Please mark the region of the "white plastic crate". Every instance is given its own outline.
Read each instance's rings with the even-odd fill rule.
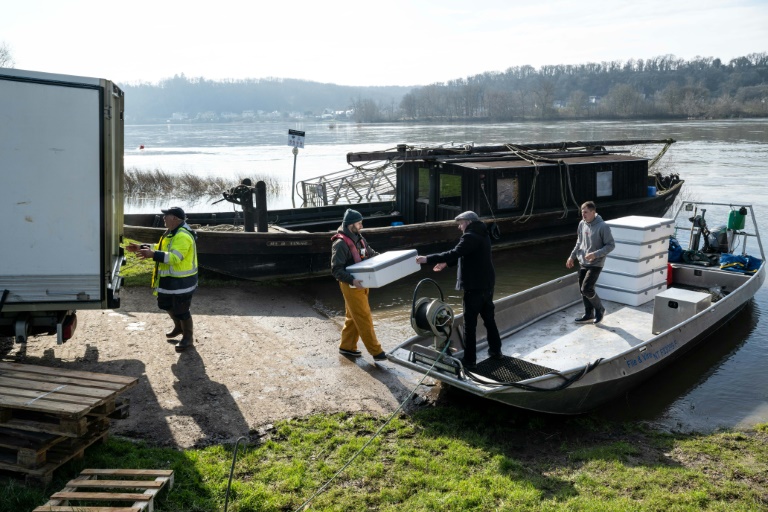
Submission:
[[[635,242],[615,240],[616,244],[614,250],[609,253],[609,257],[614,256],[640,259],[647,258],[660,253],[669,249],[669,237],[664,237],[656,240],[645,242]]]
[[[628,216],[607,221],[606,222],[610,227],[614,240],[640,243],[647,242],[670,236],[674,234],[674,219],[652,217],[636,216]]]
[[[663,266],[652,270],[639,275],[616,272],[604,269],[601,273],[599,277],[598,283],[604,286],[608,286],[622,289],[630,291],[640,291],[654,286],[655,285],[666,283],[667,266]]]
[[[346,268],[355,278],[361,280],[365,288],[376,288],[384,286],[396,280],[419,271],[421,266],[415,261],[418,254],[417,250],[412,249],[406,250],[389,251],[376,256],[351,265]]]
[[[604,270],[634,275],[640,275],[663,266],[667,265],[668,251],[664,251],[645,258],[630,258],[618,256],[614,256],[613,253],[609,254],[604,263]]]
[[[595,287],[598,296],[602,299],[632,306],[639,306],[651,300],[659,293],[665,290],[667,287],[666,283],[655,285],[642,290],[637,291],[602,285],[599,280]]]

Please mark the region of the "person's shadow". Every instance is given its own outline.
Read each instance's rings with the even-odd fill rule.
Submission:
[[[226,386],[210,379],[206,373],[204,362],[195,349],[191,348],[181,353],[176,363],[170,367],[177,380],[173,385],[182,406],[166,411],[167,419],[170,420],[170,416],[189,417],[197,424],[202,437],[196,444],[200,446],[230,442],[241,436],[247,436],[250,432],[249,425],[243,416],[237,403]]]

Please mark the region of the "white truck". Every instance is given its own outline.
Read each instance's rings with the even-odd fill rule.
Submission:
[[[0,68],[0,337],[13,337],[17,343],[25,343],[29,335],[56,334],[59,345],[71,337],[77,324],[76,310],[111,309],[119,307],[120,269],[125,260],[121,243],[123,230],[123,187],[124,93],[109,80]]]

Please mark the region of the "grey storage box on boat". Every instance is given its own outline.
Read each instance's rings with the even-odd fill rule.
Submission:
[[[654,305],[654,310],[652,330],[652,334],[657,334],[665,331],[689,319],[707,308],[711,305],[711,294],[677,288],[672,288],[656,295]]]
[[[419,271],[421,266],[415,261],[418,253],[414,248],[409,250],[402,250],[390,251],[354,264],[347,267],[346,270],[352,274],[355,278],[361,280],[365,288],[376,288],[384,286],[396,280]]]

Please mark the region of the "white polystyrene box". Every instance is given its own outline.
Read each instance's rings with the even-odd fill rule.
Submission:
[[[607,257],[604,264],[604,270],[636,275],[641,275],[651,270],[667,265],[668,251],[664,251],[645,258],[630,258],[615,256],[611,252]]]
[[[629,290],[613,287],[605,286],[598,281],[595,287],[598,296],[602,299],[632,306],[639,306],[651,300],[659,293],[665,290],[667,287],[666,283],[652,286],[642,290],[637,291]]]
[[[599,284],[606,286],[637,292],[654,286],[655,285],[666,283],[666,275],[667,269],[666,266],[651,270],[639,275],[616,272],[604,269],[600,274],[599,279]]]
[[[389,251],[346,267],[346,270],[352,274],[355,278],[361,280],[365,288],[376,288],[384,286],[396,280],[419,271],[421,266],[415,261],[418,254],[417,250],[412,249],[406,250]]]
[[[664,237],[656,240],[645,242],[633,242],[616,240],[615,247],[608,256],[614,256],[641,259],[650,257],[664,251],[668,251],[669,247],[669,237]]]
[[[629,216],[611,220],[605,222],[610,226],[612,235],[615,241],[621,241],[641,243],[656,240],[660,238],[668,237],[674,234],[674,219],[652,217],[636,216]]]

